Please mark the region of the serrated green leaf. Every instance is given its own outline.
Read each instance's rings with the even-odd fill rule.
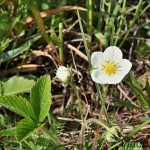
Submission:
[[[26,139],[31,136],[34,132],[40,129],[43,125],[38,125],[37,122],[36,122],[31,119],[24,119],[20,121],[17,126],[16,131],[16,135],[18,140],[21,141],[25,140]]]
[[[12,136],[13,134],[13,137],[16,132],[16,128],[15,127],[13,128],[6,129],[4,130],[0,130],[0,136]]]
[[[30,97],[30,101],[32,106],[37,119],[37,121],[42,122],[45,118],[48,112],[49,112],[51,101],[51,82],[50,77],[49,75],[45,75],[38,79],[38,80],[34,86],[33,87],[31,91]]]
[[[34,113],[32,109],[32,107],[30,103],[24,98],[20,96],[15,96],[16,95],[12,96],[2,96],[0,99],[0,104],[10,110],[26,118],[30,118],[34,119],[35,118]]]
[[[8,79],[3,79],[2,83],[1,81],[0,92],[0,96],[5,95],[9,95],[16,94],[24,92],[30,91],[33,86],[35,83],[35,78],[32,76],[14,76]]]

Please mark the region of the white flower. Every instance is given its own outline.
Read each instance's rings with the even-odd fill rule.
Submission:
[[[56,74],[57,78],[63,82],[65,82],[65,83],[69,80],[71,76],[71,72],[70,69],[63,66],[60,66],[57,70]]]
[[[118,47],[114,46],[110,46],[103,52],[93,52],[91,56],[91,62],[94,68],[92,71],[91,76],[93,81],[97,82],[95,83],[106,84],[115,84],[119,83],[130,70],[132,66],[132,65],[130,61],[126,59],[122,59],[122,52]]]

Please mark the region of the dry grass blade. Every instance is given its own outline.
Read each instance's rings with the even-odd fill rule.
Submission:
[[[76,52],[75,53],[85,60],[88,61],[88,60],[87,56],[80,51],[76,48],[73,46],[69,44],[66,44],[67,47],[72,50]]]
[[[44,18],[48,16],[50,16],[61,12],[66,11],[77,10],[78,7],[78,10],[85,11],[86,11],[88,10],[82,7],[72,6],[64,6],[66,7],[58,8],[54,9],[43,12],[40,13],[41,17]],[[34,19],[32,17],[28,17],[25,22],[27,24],[33,23],[34,21]]]
[[[45,67],[43,65],[31,64],[27,64],[19,66],[6,70],[5,71],[4,69],[3,74],[7,75],[5,74],[12,74],[20,72],[30,72],[35,71],[40,67]]]

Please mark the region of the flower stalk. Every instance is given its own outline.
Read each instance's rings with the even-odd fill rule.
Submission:
[[[80,96],[79,91],[76,86],[76,85],[70,82],[68,82],[68,83],[75,92],[78,100],[79,108],[79,109],[81,116],[82,121],[85,119],[83,119],[82,106],[82,100]]]
[[[76,85],[71,82],[72,73],[70,69],[65,67],[66,66],[60,66],[57,71],[56,74],[57,77],[61,82],[69,84],[72,89],[74,90],[78,100],[79,109],[82,121],[81,124],[82,128],[81,126],[81,130],[80,134],[81,132],[79,139],[82,139],[80,140],[81,142],[80,149],[82,149],[84,144],[84,138],[85,122],[83,117],[82,106],[82,100],[78,89]]]

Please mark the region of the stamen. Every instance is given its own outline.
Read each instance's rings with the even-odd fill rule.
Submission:
[[[102,67],[102,69],[106,74],[110,76],[116,74],[117,70],[118,72],[118,67],[119,67],[118,63],[117,63],[114,61],[108,60],[107,62],[106,60],[104,64],[102,64],[103,69]]]

